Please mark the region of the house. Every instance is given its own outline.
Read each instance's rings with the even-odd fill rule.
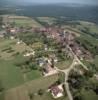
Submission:
[[[5,29],[7,27],[4,25],[2,25],[2,28]]]
[[[12,34],[10,35],[14,35],[18,32],[18,28],[17,27],[11,28],[13,27],[10,26],[6,27],[7,34],[8,33]]]
[[[55,54],[51,54],[53,55],[49,55],[50,61],[52,62],[53,60],[55,64],[56,63],[58,62],[58,59]]]
[[[98,81],[98,75],[96,74],[94,76]]]
[[[6,33],[6,31],[0,31],[0,37],[3,38]]]
[[[52,59],[50,58],[48,58],[47,62],[48,60],[48,64],[52,65]]]
[[[18,45],[23,43],[23,41],[22,40],[18,40],[16,44],[18,44]]]
[[[24,57],[34,56],[35,55],[35,51],[31,51],[33,52],[27,52],[25,55],[24,53]]]
[[[49,89],[54,99],[55,98],[56,99],[61,97],[65,94],[63,94],[64,90],[62,85],[57,85],[50,87],[50,89]]]
[[[44,58],[39,58],[38,60],[37,58],[37,62],[41,68],[46,62]]]
[[[17,31],[14,29],[10,29],[10,30],[11,33],[15,33]]]
[[[46,44],[44,47],[45,52],[46,51],[48,50],[48,46]]]
[[[53,75],[59,72],[54,68],[52,68],[52,65],[48,63],[47,63],[45,64],[44,65],[43,70],[43,74],[45,77],[48,76]]]
[[[3,38],[5,36],[2,34],[0,34],[0,38]]]
[[[44,73],[46,74],[51,72],[52,71],[52,67],[48,64],[46,64],[44,68]]]
[[[54,58],[54,62],[57,63],[58,61],[58,59],[56,58]]]
[[[12,40],[16,38],[14,36],[10,36],[11,41]]]

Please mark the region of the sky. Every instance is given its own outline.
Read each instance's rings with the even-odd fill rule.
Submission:
[[[97,4],[98,2],[98,0],[22,0],[23,1],[32,2],[36,2],[40,3],[38,2],[45,3],[56,3],[60,2],[63,3],[61,2],[70,3],[75,3],[88,4]],[[20,1],[20,0],[19,0],[19,1]]]
[[[6,0],[9,1],[15,2],[13,1],[17,2],[21,2],[34,3],[76,3],[83,4],[94,5],[98,5],[98,0]]]

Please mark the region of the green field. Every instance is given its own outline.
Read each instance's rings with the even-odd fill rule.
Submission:
[[[4,94],[2,93],[0,93],[0,100],[4,100]]]
[[[42,89],[46,90],[50,87],[49,86],[53,84],[58,80],[59,76],[58,75],[54,75],[52,76],[46,77],[42,77],[38,79],[34,80],[30,83],[29,82],[28,86],[33,93],[35,93],[40,89]]]
[[[40,96],[38,95],[33,97],[33,100],[55,100],[52,96],[50,93],[45,93],[44,95]],[[68,100],[68,97],[65,96],[57,99],[56,100]]]
[[[8,39],[0,39],[0,58],[6,60],[10,60],[14,58],[14,56],[13,55],[18,52],[18,53],[22,54],[25,50],[30,50],[30,48],[24,44],[17,45],[17,41],[19,40],[15,39],[14,40]]]
[[[33,80],[38,78],[42,76],[41,72],[40,72],[37,70],[33,70],[30,72],[26,73],[27,79],[27,81]]]
[[[37,17],[39,21],[48,23],[50,25],[54,23],[56,19],[52,17]]]
[[[22,16],[15,16],[5,15],[3,17],[4,19],[4,23],[9,22],[9,23],[13,23],[17,26],[30,27],[28,26],[33,27],[43,27],[41,25],[31,18]]]
[[[44,89],[42,90],[46,91],[49,87],[50,86],[56,82],[58,80],[59,76],[57,75],[53,75],[55,76],[45,77],[47,78],[42,78],[35,80],[32,82],[32,87],[31,85],[27,85],[30,86],[30,87],[31,90],[29,90],[33,92],[31,93],[35,93],[40,89]],[[48,92],[43,92],[45,93],[41,96],[37,95],[34,95],[33,99],[34,97],[34,100],[54,100],[56,100],[52,98],[54,97],[52,97],[51,93]],[[58,100],[68,100],[68,98],[64,97],[57,99]]]
[[[86,91],[87,90],[82,90],[81,95],[82,93],[83,100],[97,100],[98,99],[98,95],[95,94],[92,90]]]
[[[80,21],[80,25],[76,25],[78,26],[76,27],[80,29],[86,27],[90,30],[90,32],[94,33],[98,33],[98,26],[96,24],[88,22],[82,21]]]
[[[12,61],[8,61],[0,60],[0,79],[2,82],[4,88],[7,89],[18,86],[19,85],[24,83],[23,77],[22,74],[18,68],[16,68],[16,67],[13,63],[13,59]]]
[[[25,26],[29,27],[27,26],[37,27],[41,27],[41,25],[34,20],[32,19],[14,19],[15,25],[18,26],[24,26],[27,27]]]
[[[98,56],[97,54],[94,60],[95,65],[98,66]]]
[[[16,44],[17,40],[4,39],[0,39],[0,80],[2,81],[3,85],[4,88],[7,89],[15,87],[24,83],[24,74],[20,68],[15,65],[15,63],[23,62],[26,59],[28,58],[23,57],[23,54],[22,53],[26,50],[24,49],[28,50],[30,49],[29,47],[23,44],[18,45]],[[41,76],[41,72],[37,70],[33,70],[26,73],[26,81],[29,81],[40,77]],[[13,50],[15,51],[11,52],[7,52],[10,51],[6,49],[9,49],[10,46],[12,51]],[[12,55],[16,53],[19,52],[19,55]]]
[[[54,76],[47,77],[43,77],[33,80],[29,82],[26,82],[26,84],[24,84],[12,89],[10,89],[4,93],[4,95],[6,99],[3,100],[29,100],[28,96],[30,95],[28,94],[32,94],[34,98],[34,100],[46,100],[47,97],[47,100],[54,100],[49,92],[47,92],[47,89],[58,80],[59,76],[57,75],[52,75]],[[38,95],[38,92],[41,88],[42,90],[43,88],[44,92],[42,96]],[[66,97],[58,99],[56,100],[65,100],[64,98]],[[36,93],[37,95],[35,95]],[[69,99],[65,99],[67,100]]]

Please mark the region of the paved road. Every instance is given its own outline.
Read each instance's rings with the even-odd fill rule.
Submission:
[[[70,48],[67,44],[67,47],[70,51],[75,59],[76,59],[78,64],[79,64],[86,70],[88,70],[87,66],[84,65],[79,59],[76,55],[71,48],[71,46]]]
[[[62,70],[61,70],[56,67],[55,67],[57,71],[63,72],[65,75],[65,84],[64,82],[65,85],[67,94],[69,98],[69,100],[73,100],[73,97],[70,90],[69,85],[67,81],[68,81],[68,77],[70,72],[75,66],[76,64],[77,66],[77,64],[82,66],[85,70],[88,70],[87,66],[84,65],[75,54],[69,46],[66,47],[70,50],[70,51],[72,54],[74,58],[72,63],[68,69]]]
[[[68,69],[62,70],[61,70],[56,67],[56,70],[64,73],[65,75],[65,82],[64,82],[66,89],[67,94],[69,98],[69,100],[73,100],[73,97],[70,91],[69,85],[67,81],[68,81],[69,72],[73,69],[76,64],[76,62],[75,57],[72,63]]]

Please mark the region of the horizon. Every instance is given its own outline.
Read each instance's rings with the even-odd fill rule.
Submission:
[[[62,4],[60,3],[69,4],[74,4],[87,5],[98,5],[98,0],[81,0],[83,1],[79,0],[48,0],[50,1],[46,0],[35,0],[37,1],[33,0],[16,0],[18,1],[14,0],[0,0],[1,4],[2,2],[8,4],[6,3],[15,4],[26,4],[24,5],[29,4]]]

